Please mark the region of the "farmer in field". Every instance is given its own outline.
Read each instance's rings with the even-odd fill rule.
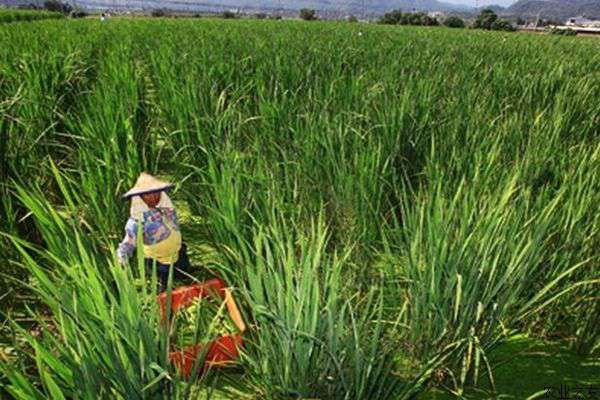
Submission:
[[[137,236],[140,222],[143,235],[143,252],[147,269],[151,270],[156,267],[159,284],[159,292],[166,290],[170,268],[175,268],[173,276],[181,277],[190,267],[185,244],[183,244],[175,209],[166,192],[174,186],[168,182],[164,182],[146,173],[142,173],[139,177],[133,188],[123,195],[123,198],[131,200],[130,216],[125,227],[126,235],[118,247],[117,253],[120,264],[125,264],[134,252],[137,242]]]

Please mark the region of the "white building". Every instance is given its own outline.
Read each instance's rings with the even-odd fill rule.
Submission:
[[[567,26],[579,27],[592,28],[600,28],[600,21],[598,20],[591,20],[587,18],[582,16],[577,16],[579,17],[573,17],[568,19],[565,24]]]

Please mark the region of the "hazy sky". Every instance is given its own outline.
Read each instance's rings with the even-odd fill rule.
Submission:
[[[479,6],[491,5],[494,4],[504,6],[508,6],[515,2],[517,0],[479,0]],[[441,0],[450,3],[470,5],[471,6],[475,6],[477,1],[473,0]]]

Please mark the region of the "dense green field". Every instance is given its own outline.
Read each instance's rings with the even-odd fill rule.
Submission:
[[[348,23],[140,19],[130,20],[17,23],[0,26],[0,250],[5,260],[1,299],[5,317],[2,380],[6,393],[21,399],[180,399],[209,397],[213,386],[230,398],[419,399],[428,388],[487,399],[494,390],[527,396],[559,383],[597,384],[600,329],[599,275],[600,217],[600,41],[594,39],[536,36],[438,28],[407,28]],[[183,382],[168,361],[169,335],[159,320],[152,285],[148,285],[140,259],[128,269],[117,265],[114,252],[128,214],[128,206],[118,198],[144,169],[178,183],[172,197],[180,209],[184,239],[190,246],[196,280],[218,274],[234,287],[250,329],[240,366],[193,382]],[[508,360],[515,342],[501,343],[518,333],[526,333],[537,343],[550,338],[563,344],[547,347],[580,364],[575,375],[561,376],[551,362]],[[507,361],[534,373],[536,384],[515,392],[507,378]],[[215,332],[200,332],[208,340]]]
[[[60,19],[64,17],[64,15],[58,12],[52,12],[40,10],[30,10],[10,9],[6,9],[0,8],[0,23],[4,23],[24,21],[31,21],[49,19]]]

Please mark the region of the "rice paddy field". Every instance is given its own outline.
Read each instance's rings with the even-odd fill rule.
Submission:
[[[600,43],[597,39],[523,35],[440,28],[394,27],[361,23],[142,19],[19,22],[0,26],[0,250],[2,255],[0,369],[1,397],[21,399],[429,399],[549,398],[546,387],[564,385],[588,389],[600,387]],[[218,276],[230,284],[248,326],[242,354],[235,366],[207,371],[199,379],[184,380],[167,356],[180,337],[161,322],[155,297],[155,276],[146,276],[141,255],[126,268],[117,264],[115,252],[130,210],[121,197],[143,170],[177,183],[172,193],[194,269],[185,284]],[[191,335],[203,342],[221,334],[215,324],[205,323]]]

